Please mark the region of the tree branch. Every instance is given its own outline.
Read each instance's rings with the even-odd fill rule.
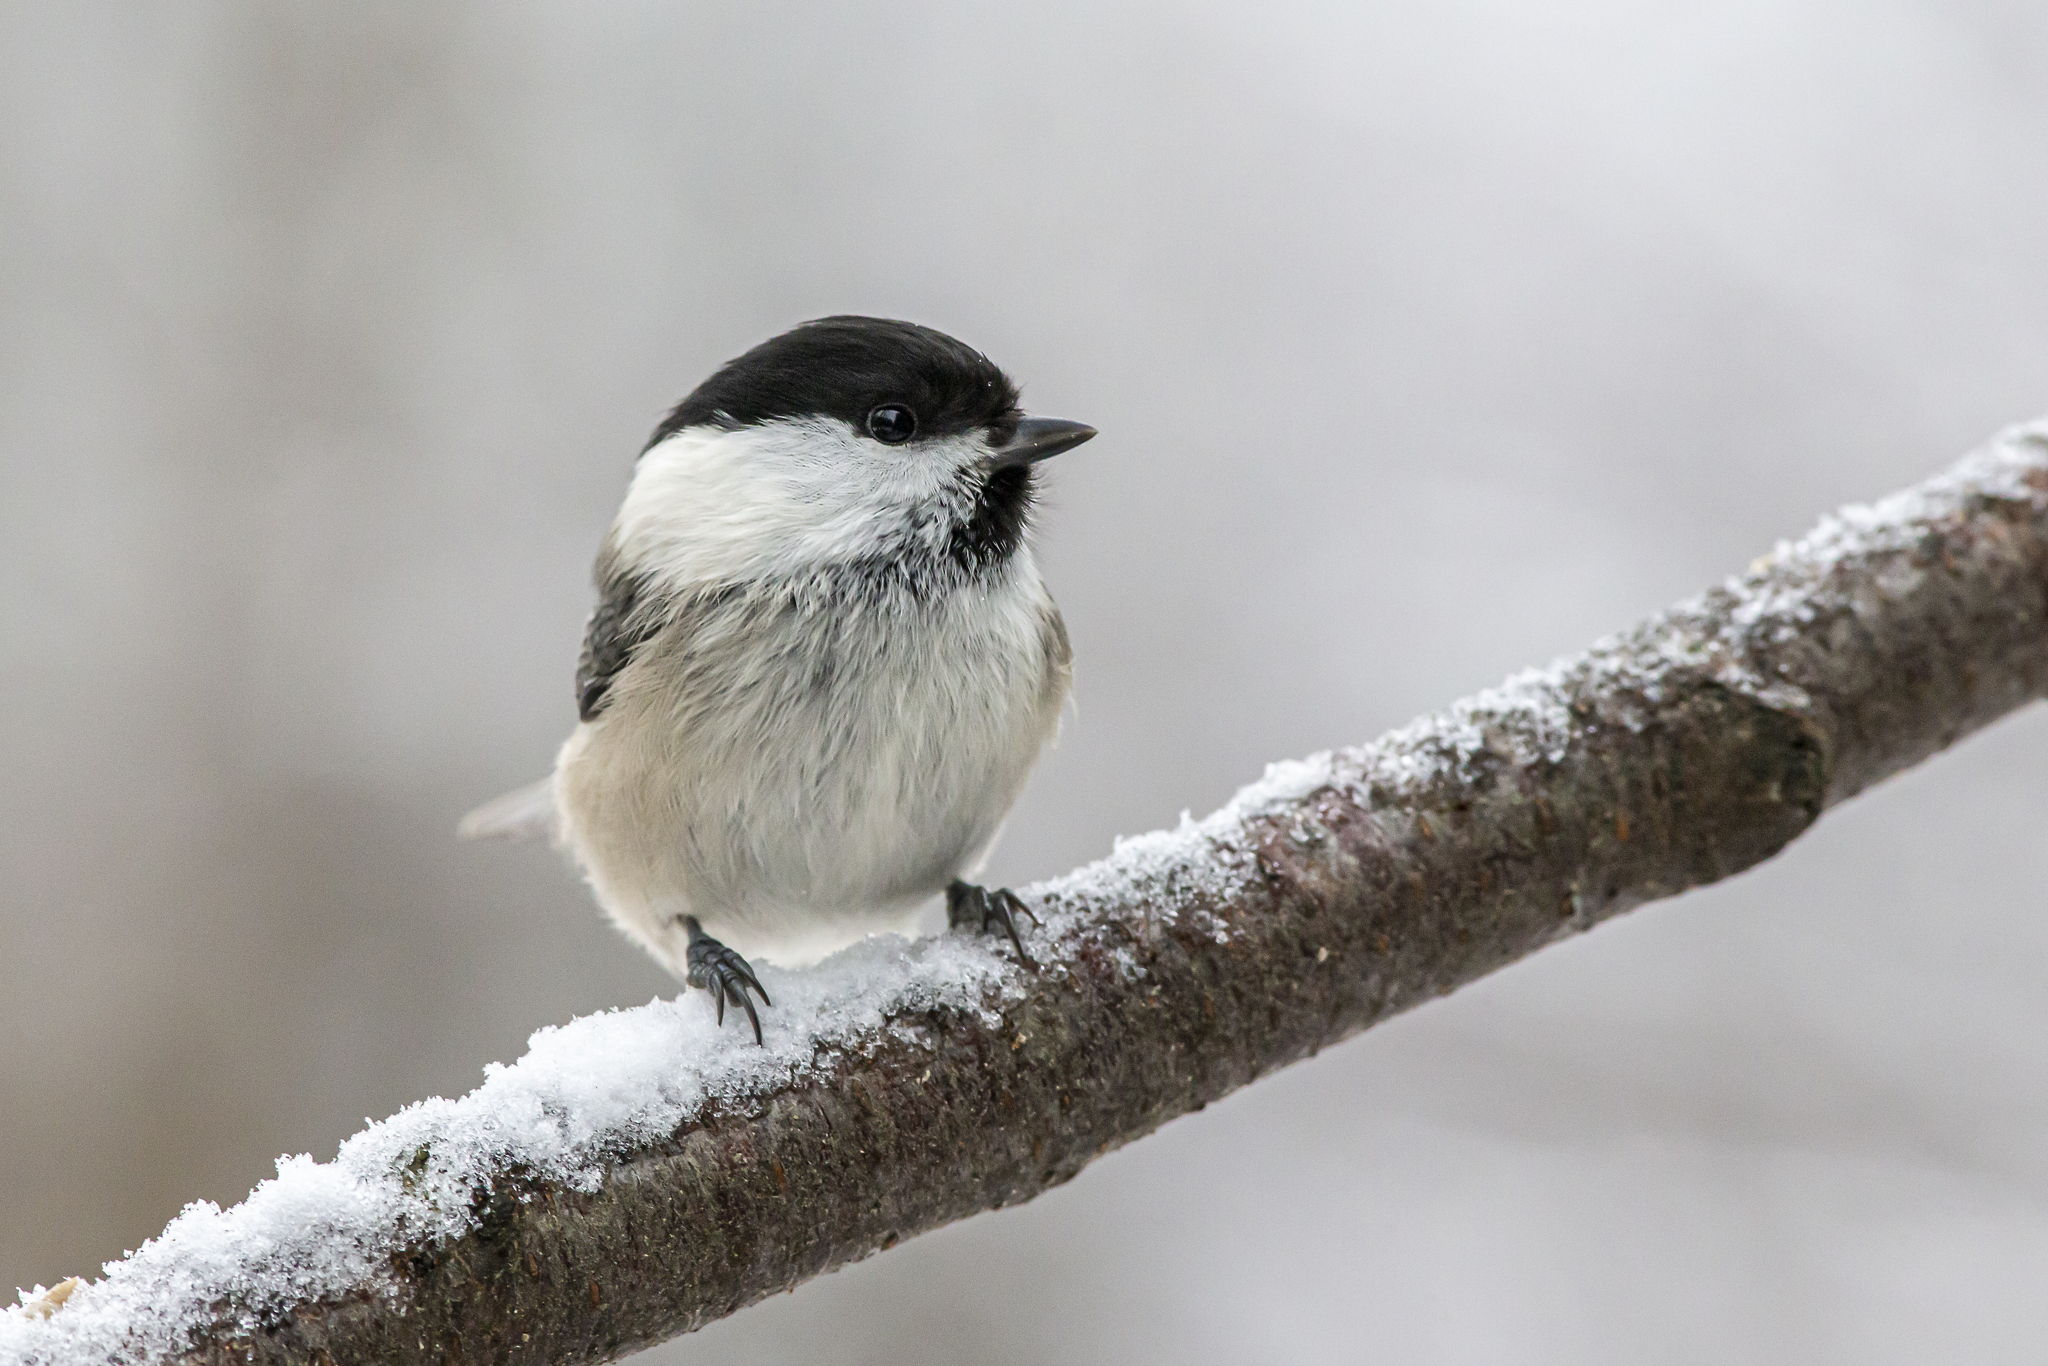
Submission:
[[[1122,843],[1109,859],[1026,893],[1046,921],[1027,941],[1042,969],[1029,975],[965,940],[873,941],[811,971],[771,977],[778,1006],[766,1049],[712,1030],[701,999],[660,1002],[539,1033],[528,1056],[461,1100],[425,1102],[348,1140],[332,1164],[296,1158],[233,1210],[198,1206],[52,1312],[0,1314],[0,1363],[593,1362],[657,1342],[947,1221],[1031,1198],[1103,1154],[1264,1074],[1632,906],[1730,875],[1773,855],[1828,807],[2048,691],[2048,422],[2012,431],[1947,474],[1872,507],[1849,509],[1729,582],[1614,639],[1363,746],[1276,767],[1209,820]]]

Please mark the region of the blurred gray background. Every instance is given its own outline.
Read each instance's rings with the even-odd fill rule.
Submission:
[[[651,423],[715,363],[801,318],[842,310],[907,316],[958,332],[1025,379],[1028,401],[1105,433],[1057,468],[1041,549],[1080,652],[1079,717],[1022,802],[994,872],[1017,881],[1062,871],[1130,833],[1213,807],[1269,760],[1367,737],[1712,583],[1830,507],[1917,479],[2007,421],[2048,409],[2048,17],[2022,0],[1737,0],[1709,7],[1465,0],[1442,4],[444,3],[96,5],[10,0],[0,29],[0,1286],[94,1270],[195,1198],[238,1199],[283,1150],[326,1154],[365,1117],[468,1086],[538,1025],[672,991],[545,851],[457,844],[460,811],[542,771],[567,725],[589,559]],[[2048,716],[2037,710],[1839,812],[1774,865],[1554,950],[1171,1127],[1032,1205],[944,1230],[648,1355],[644,1362],[2037,1362],[2048,1339]]]

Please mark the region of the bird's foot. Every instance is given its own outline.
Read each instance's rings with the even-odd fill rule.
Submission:
[[[773,1005],[745,958],[706,933],[695,918],[687,916],[682,919],[689,936],[686,956],[688,985],[712,992],[718,1023],[722,1025],[728,999],[743,1007],[750,1022],[757,1045],[763,1042],[760,1019],[749,991],[759,995],[762,1005]]]
[[[1040,923],[1036,914],[1013,892],[1007,889],[991,889],[955,880],[946,889],[949,926],[955,929],[971,929],[984,934],[996,928],[1007,937],[1023,965],[1034,970],[1037,966],[1022,945],[1016,924],[1016,916],[1028,917],[1034,926]]]

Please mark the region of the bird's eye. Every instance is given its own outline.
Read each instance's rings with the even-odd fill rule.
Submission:
[[[886,444],[899,444],[910,439],[917,431],[917,417],[911,409],[899,404],[883,404],[872,409],[866,419],[866,431],[875,439]]]

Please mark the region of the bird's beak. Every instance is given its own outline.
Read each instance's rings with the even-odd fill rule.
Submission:
[[[993,450],[995,468],[1004,468],[1034,464],[1086,442],[1097,434],[1097,429],[1082,423],[1054,418],[1028,417],[1019,421],[1010,437]]]

